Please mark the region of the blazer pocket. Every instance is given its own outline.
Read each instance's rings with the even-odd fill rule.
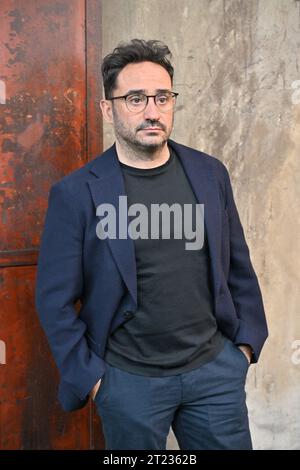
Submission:
[[[89,333],[85,333],[85,335],[87,342],[88,346],[96,355],[101,356],[101,348],[100,344],[95,341]]]
[[[221,239],[222,237],[221,250],[222,248],[221,256],[223,268],[225,274],[225,278],[227,279],[229,274],[230,256],[230,234],[229,217],[227,209],[222,210],[222,220]]]
[[[229,218],[228,209],[226,208],[222,210],[222,225],[228,225],[229,223]]]

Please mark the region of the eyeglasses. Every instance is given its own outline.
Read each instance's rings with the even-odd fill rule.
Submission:
[[[113,97],[107,100],[125,99],[126,106],[130,112],[138,113],[144,110],[148,104],[149,98],[153,97],[156,105],[161,112],[167,112],[173,109],[175,105],[177,97],[179,93],[166,91],[164,92],[160,92],[155,95],[146,95],[142,93],[130,93],[123,96]]]

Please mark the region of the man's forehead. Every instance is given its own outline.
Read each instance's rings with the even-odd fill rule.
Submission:
[[[149,62],[142,62],[144,63],[129,64],[121,70],[117,78],[116,84],[118,88],[126,89],[143,90],[145,93],[163,89],[164,90],[171,89],[171,79],[166,69],[158,64]]]

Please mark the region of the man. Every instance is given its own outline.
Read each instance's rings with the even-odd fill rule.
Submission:
[[[59,398],[64,409],[70,411],[83,407],[91,396],[95,402],[101,419],[107,449],[164,449],[171,425],[181,449],[252,449],[245,397],[245,381],[249,364],[257,362],[268,333],[261,294],[237,211],[227,170],[218,159],[170,140],[177,94],[172,90],[173,68],[168,58],[170,50],[160,42],[135,39],[118,47],[104,59],[102,67],[105,97],[101,102],[102,117],[114,127],[116,143],[100,156],[54,185],[51,189],[38,266],[36,306],[61,375]],[[152,216],[158,207],[173,209],[182,217],[182,209],[190,208],[194,230],[179,231],[184,219],[158,219]],[[198,241],[202,226],[201,244],[190,242],[192,233]],[[80,298],[81,310],[77,316],[74,304]]]

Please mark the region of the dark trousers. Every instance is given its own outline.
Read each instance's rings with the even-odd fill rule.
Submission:
[[[215,359],[198,368],[188,372],[167,377],[150,377],[133,374],[109,365],[95,399],[98,413],[101,418],[103,431],[107,450],[135,450],[139,449],[156,450],[165,450],[167,438],[171,426],[176,437],[181,450],[252,449],[246,402],[245,381],[248,369],[248,361],[242,352],[230,341],[226,339],[224,347]]]

